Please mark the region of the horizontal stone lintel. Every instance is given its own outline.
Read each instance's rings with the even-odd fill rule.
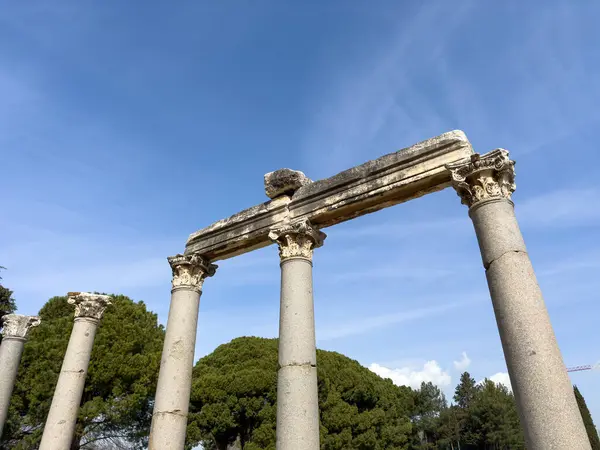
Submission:
[[[286,220],[309,219],[317,228],[323,228],[443,189],[450,185],[450,173],[445,166],[469,157],[474,152],[463,131],[451,131],[347,170],[329,178],[313,182],[300,188],[291,196],[282,196],[237,213],[190,235],[186,245],[185,253],[197,252],[212,261],[225,259],[271,244],[268,234],[270,229]]]

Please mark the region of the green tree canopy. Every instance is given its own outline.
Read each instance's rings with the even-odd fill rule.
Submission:
[[[435,442],[439,439],[440,416],[447,408],[447,401],[442,391],[437,386],[430,382],[422,382],[420,389],[414,393],[415,402],[415,406],[412,418],[414,426],[413,440],[411,448],[418,449],[431,449],[436,448]]]
[[[486,379],[479,387],[469,411],[470,421],[474,428],[473,433],[479,437],[478,448],[500,450],[511,450],[524,449],[524,441],[516,407],[516,403],[512,394],[505,386]]]
[[[577,386],[574,386],[574,392],[581,415],[591,444],[592,450],[600,450],[600,440],[599,436],[584,398],[579,390]]]
[[[243,450],[275,449],[276,399],[277,373],[277,340],[251,337],[242,337],[221,346],[196,364],[194,371],[188,430],[188,449],[200,443],[207,449],[225,449],[236,441]],[[317,350],[320,418],[321,422],[321,448],[328,450],[369,449],[408,449],[408,442],[412,427],[409,418],[413,409],[413,394],[410,388],[396,386],[389,380],[384,380],[358,363],[338,353]]]
[[[95,340],[72,448],[94,448],[95,444],[114,441],[110,448],[120,448],[117,442],[127,442],[127,448],[145,448],[148,434],[164,336],[164,329],[158,325],[156,314],[148,311],[143,302],[136,303],[124,296],[113,296],[112,305],[107,309],[101,322]],[[11,401],[9,420],[4,429],[2,448],[19,449],[30,449],[38,447],[73,324],[74,307],[68,304],[65,297],[54,297],[48,301],[39,313],[42,319],[40,326],[31,330],[29,340],[25,347],[14,392]]]
[[[15,301],[12,296],[13,293],[14,292],[0,284],[0,329],[2,325],[2,319],[6,314],[10,314],[16,312],[16,305]],[[3,266],[0,266],[0,270],[5,269]],[[2,278],[0,276],[0,281]]]
[[[440,413],[437,428],[435,446],[428,448],[445,449],[478,450],[524,450],[524,439],[517,412],[514,396],[505,386],[486,379],[480,383],[476,383],[469,373],[464,372],[456,388],[454,398],[455,404],[447,408]]]
[[[476,395],[478,389],[477,388],[475,380],[468,372],[464,372],[460,377],[460,381],[455,390],[454,400],[457,406],[460,408],[466,409],[470,407]]]

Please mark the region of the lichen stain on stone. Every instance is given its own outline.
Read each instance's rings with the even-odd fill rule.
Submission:
[[[169,354],[172,358],[177,359],[182,359],[184,355],[183,354],[184,349],[183,340],[182,341],[181,339],[174,342],[170,349]]]

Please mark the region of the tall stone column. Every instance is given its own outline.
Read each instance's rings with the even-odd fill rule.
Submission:
[[[200,297],[203,283],[206,277],[213,276],[217,267],[198,254],[179,255],[168,258],[173,275],[170,307],[162,355],[149,441],[149,450],[184,450],[190,395]]]
[[[74,436],[77,418],[85,383],[94,340],[98,325],[106,309],[111,303],[111,296],[80,292],[70,292],[68,296],[68,303],[75,305],[75,312],[74,323],[49,412],[46,422],[39,450],[66,450],[70,448]]]
[[[469,160],[447,166],[452,176],[452,183],[462,200],[469,208],[469,214],[473,222],[479,244],[503,349],[524,433],[528,450],[587,450],[591,448],[575,399],[572,386],[553,331],[547,310],[514,213],[514,207],[511,196],[515,189],[514,161],[510,161],[507,150],[497,149],[484,155],[474,154]]]
[[[24,346],[30,328],[39,325],[41,321],[39,317],[35,316],[28,316],[13,314],[8,314],[3,317],[3,327],[2,332],[3,338],[0,347],[0,438],[2,435],[2,430],[7,418],[10,401],[16,378]]]
[[[279,362],[277,396],[277,417],[276,444],[277,450],[316,450],[320,449],[319,432],[319,416],[314,313],[312,271],[312,257],[314,248],[321,247],[325,238],[325,234],[312,227],[308,220],[286,225],[270,232],[269,237],[278,244],[281,263],[281,285],[279,339]]]

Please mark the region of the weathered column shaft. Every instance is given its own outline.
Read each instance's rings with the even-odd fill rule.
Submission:
[[[64,358],[52,403],[47,419],[40,450],[54,450],[70,448],[74,435],[78,412],[85,384],[90,357],[97,328],[97,322],[83,318],[77,318],[74,323],[66,353]]]
[[[110,296],[86,293],[69,293],[69,303],[74,304],[76,308],[74,323],[49,412],[46,422],[39,450],[67,450],[71,446],[74,436],[78,413],[82,397],[95,336],[99,322],[106,308],[110,303]]]
[[[183,450],[185,443],[190,396],[200,296],[203,282],[206,277],[214,275],[216,267],[197,255],[178,255],[169,259],[173,272],[173,286],[169,313],[158,381],[149,442],[149,450]]]
[[[2,431],[7,418],[12,392],[14,387],[19,366],[24,346],[24,340],[18,339],[10,339],[4,338],[0,346],[0,438],[2,435]]]
[[[277,389],[277,420],[276,443],[278,450],[316,450],[320,449],[319,432],[319,415],[314,312],[312,274],[312,257],[313,249],[322,245],[325,235],[312,228],[308,222],[300,222],[271,231],[270,237],[279,244],[281,261],[281,281],[278,384]]]
[[[543,298],[534,273],[515,215],[510,197],[515,188],[514,181],[514,162],[509,160],[507,151],[499,149],[484,155],[474,155],[469,162],[448,166],[452,171],[454,186],[463,200],[470,208],[469,214],[472,219],[479,244],[503,349],[525,436],[527,448],[531,450],[587,450],[591,448],[573,392],[572,386],[555,337]]]
[[[29,329],[40,324],[39,317],[10,314],[4,316],[2,333],[3,337],[0,347],[0,436],[1,438],[4,425],[7,419],[11,396],[14,387],[21,358]]]

